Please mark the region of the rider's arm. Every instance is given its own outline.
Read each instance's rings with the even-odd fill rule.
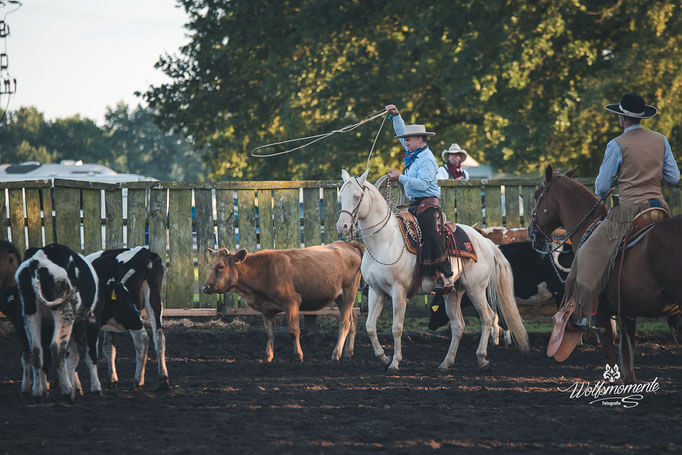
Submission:
[[[595,181],[595,192],[600,199],[606,196],[613,185],[614,181],[622,161],[622,155],[620,147],[616,140],[611,140],[606,147],[604,159],[600,167],[599,173]]]
[[[664,138],[665,142],[665,150],[663,168],[663,181],[666,183],[677,184],[680,179],[680,172],[677,165],[672,153],[670,144],[666,138]]]
[[[402,135],[404,132],[405,124],[400,114],[392,116],[393,127],[395,132],[397,136]],[[405,143],[405,138],[399,138],[399,140],[405,150],[407,150]]]
[[[417,166],[417,177],[409,177],[405,174],[401,174],[398,180],[401,184],[412,191],[423,192],[428,189],[432,182],[436,181],[437,171],[437,164],[435,160],[419,159],[419,156],[412,166]]]

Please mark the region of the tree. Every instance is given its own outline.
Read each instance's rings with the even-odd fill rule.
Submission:
[[[679,2],[569,0],[529,2],[518,0],[439,2],[377,1],[287,0],[272,2],[261,0],[181,0],[190,18],[191,39],[178,56],[164,55],[157,64],[173,81],[149,88],[144,95],[163,127],[182,132],[207,150],[214,178],[337,178],[340,167],[361,171],[379,122],[348,135],[340,135],[300,152],[272,159],[251,158],[248,151],[264,143],[330,131],[360,119],[391,101],[399,105],[407,121],[419,121],[439,133],[430,143],[436,153],[453,142],[461,143],[475,158],[508,172],[536,172],[549,162],[561,167],[577,166],[583,175],[595,175],[607,141],[618,133],[616,118],[602,109],[604,104],[618,100],[626,91],[634,91],[661,108],[662,115],[646,125],[665,133],[673,144],[682,140],[680,103],[682,80],[679,74],[682,18]],[[399,164],[402,152],[393,140],[390,127],[382,134],[372,169],[375,176]]]

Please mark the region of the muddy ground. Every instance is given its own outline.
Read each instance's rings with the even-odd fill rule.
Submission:
[[[404,336],[404,358],[398,375],[389,375],[374,357],[364,328],[359,329],[354,358],[337,363],[328,360],[336,334],[328,330],[302,336],[305,363],[294,363],[289,338],[283,328],[278,328],[274,363],[267,364],[262,361],[265,338],[258,321],[247,327],[204,323],[194,327],[177,326],[167,328],[168,364],[172,385],[171,392],[155,393],[156,359],[149,362],[144,390],[132,391],[133,359],[132,344],[128,338],[121,338],[118,365],[122,384],[117,391],[105,390],[104,397],[84,396],[69,405],[58,396],[56,384],[48,401],[38,403],[20,395],[19,344],[5,332],[0,338],[0,453],[141,453],[227,452],[232,453],[420,453],[436,450],[487,453],[500,450],[508,452],[678,452],[682,449],[682,350],[674,346],[670,333],[656,332],[639,336],[636,360],[639,382],[657,380],[660,388],[656,393],[646,392],[635,408],[589,404],[591,398],[574,398],[558,390],[583,381],[593,384],[602,378],[605,363],[602,351],[591,344],[581,347],[563,365],[547,359],[544,354],[548,333],[531,333],[531,353],[500,347],[490,347],[491,372],[482,373],[477,369],[474,354],[479,334],[465,333],[459,350],[456,365],[447,375],[436,372],[449,344],[449,332],[412,332]],[[388,332],[380,337],[389,350],[393,341]],[[100,360],[100,378],[106,378],[106,365]],[[86,372],[81,366],[80,375],[87,384]]]

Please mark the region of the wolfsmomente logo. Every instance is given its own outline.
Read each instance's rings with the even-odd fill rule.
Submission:
[[[577,382],[567,388],[563,389],[559,387],[558,390],[564,393],[570,393],[570,399],[577,399],[582,398],[591,399],[588,404],[593,405],[593,404],[611,407],[618,407],[629,408],[636,407],[643,398],[645,393],[655,393],[660,389],[660,385],[655,377],[652,381],[630,384],[611,384],[616,380],[620,378],[620,373],[618,365],[611,366],[607,364],[603,376],[604,380],[598,381],[592,384],[587,382]]]

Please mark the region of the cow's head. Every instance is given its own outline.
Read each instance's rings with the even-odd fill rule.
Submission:
[[[202,290],[206,294],[223,293],[227,292],[237,284],[239,274],[237,265],[243,261],[247,255],[247,250],[241,249],[234,254],[230,253],[228,249],[223,248],[215,252],[215,259],[210,263],[208,276]]]

